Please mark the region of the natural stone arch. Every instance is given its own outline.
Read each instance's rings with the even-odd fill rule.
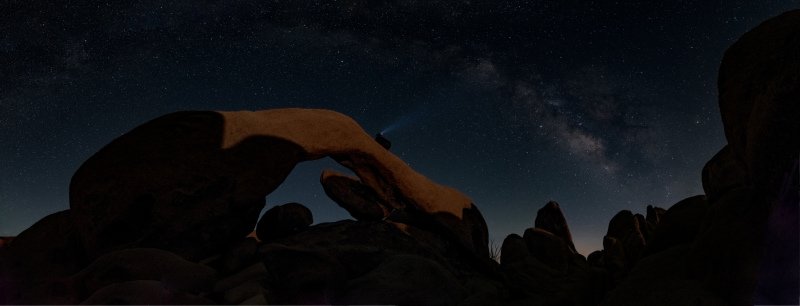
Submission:
[[[92,257],[114,249],[136,246],[160,247],[193,259],[208,255],[234,237],[241,237],[251,231],[264,204],[264,198],[281,184],[297,163],[329,156],[355,173],[362,183],[374,190],[386,204],[399,209],[410,209],[425,215],[467,249],[481,255],[487,254],[488,232],[483,218],[470,199],[454,189],[435,183],[412,169],[403,161],[377,143],[352,119],[334,111],[314,109],[276,109],[260,111],[221,112],[205,111],[179,112],[163,116],[146,123],[117,138],[86,161],[73,176],[70,187],[70,204],[74,219],[84,245]]]

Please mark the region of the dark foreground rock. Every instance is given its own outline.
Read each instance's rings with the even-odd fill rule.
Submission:
[[[258,223],[256,230],[257,237],[264,241],[269,241],[289,236],[300,232],[304,230],[313,223],[313,216],[310,210],[301,204],[297,203],[286,203],[288,204],[279,205],[269,209],[264,214]]]
[[[787,246],[773,243],[765,246],[764,239],[776,218],[773,209],[784,201],[787,182],[797,182],[795,167],[800,149],[800,102],[800,80],[797,76],[800,65],[800,11],[791,11],[763,23],[743,36],[725,52],[719,75],[719,103],[728,144],[707,163],[702,172],[703,186],[707,195],[687,199],[673,206],[662,217],[645,255],[609,295],[606,305],[751,305],[766,301],[770,304],[797,304],[797,275],[771,291],[782,291],[787,288],[795,293],[783,301],[768,300],[754,301],[754,293],[762,254],[770,254],[770,250],[786,250]]]

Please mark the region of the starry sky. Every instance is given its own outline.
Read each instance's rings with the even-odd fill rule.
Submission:
[[[743,33],[770,17],[800,5],[793,0],[629,1],[540,0],[532,1],[349,0],[327,1],[152,1],[86,4],[79,1],[3,1],[0,10],[0,236],[15,235],[45,215],[68,208],[68,187],[71,176],[81,163],[108,142],[149,119],[178,110],[253,110],[284,107],[329,108],[352,116],[370,133],[384,132],[393,143],[392,151],[420,172],[438,182],[457,188],[472,198],[485,216],[493,242],[499,245],[507,234],[520,233],[532,226],[537,210],[550,200],[559,201],[568,221],[578,250],[584,254],[600,248],[610,218],[623,208],[642,214],[648,204],[667,208],[683,198],[702,193],[700,174],[703,164],[725,144],[716,95],[716,74],[724,50]],[[294,201],[308,205],[319,223],[349,218],[348,214],[326,197],[319,183],[319,173],[326,168],[342,169],[328,158],[300,164],[281,187],[267,198],[267,207]]]

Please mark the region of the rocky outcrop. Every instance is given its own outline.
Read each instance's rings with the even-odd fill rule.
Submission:
[[[70,211],[61,211],[47,216],[40,220],[17,236],[7,249],[12,262],[10,264],[15,274],[27,279],[34,279],[42,277],[67,276],[78,271],[86,260],[75,229]]]
[[[129,281],[146,280],[160,281],[163,287],[189,293],[208,292],[216,278],[216,271],[208,266],[188,261],[172,253],[158,249],[126,249],[107,254],[99,258],[71,278],[73,282],[81,292],[95,292],[112,284]]]
[[[496,283],[496,265],[488,257],[488,230],[481,214],[466,196],[452,189],[429,181],[368,137],[351,118],[326,110],[285,109],[256,112],[180,112],[157,118],[116,139],[85,162],[73,177],[70,188],[71,209],[45,218],[15,238],[14,243],[0,249],[0,270],[12,280],[0,283],[3,303],[183,303],[302,303],[358,300],[365,286],[378,285],[388,289],[400,282],[372,282],[374,278],[386,280],[404,258],[419,258],[418,271],[436,271],[410,279],[405,288],[418,293],[407,297],[412,301],[445,296],[421,285],[447,279],[442,288],[464,288],[476,283]],[[270,208],[255,227],[266,196],[279,185],[298,162],[330,156],[356,173],[356,179],[325,171],[321,180],[326,192],[360,221],[314,226],[311,211],[296,202]],[[462,290],[442,303],[470,299],[472,303],[501,299],[502,290]],[[160,292],[170,299],[124,298],[127,294],[154,294]]]
[[[572,251],[563,239],[549,232],[539,228],[529,228],[524,233],[523,238],[530,254],[535,258],[546,265],[558,271],[565,271],[572,258]]]
[[[70,291],[69,277],[80,270],[88,262],[73,224],[70,211],[62,211],[47,216],[40,220],[17,236],[7,248],[0,249],[4,255],[0,253],[0,272],[3,278],[0,282],[0,303],[11,304],[70,304],[79,303],[81,300],[74,300]]]
[[[442,292],[435,288],[461,288],[467,285],[468,277],[482,275],[480,279],[492,279],[484,268],[489,262],[478,264],[452,244],[447,236],[428,232],[412,226],[400,228],[388,222],[380,221],[354,221],[346,220],[333,223],[325,223],[313,226],[304,232],[264,244],[259,249],[258,257],[270,272],[271,278],[268,284],[278,294],[275,302],[281,304],[310,304],[387,303],[392,300],[409,302],[429,300],[434,301],[442,299],[450,303],[471,297],[474,294],[461,289],[461,293]],[[398,262],[407,264],[404,268],[395,261],[402,258],[412,258]],[[403,291],[388,292],[392,287],[403,288]],[[407,296],[399,297],[400,292],[408,292]],[[493,296],[494,300],[500,300],[503,296]],[[430,285],[432,281],[438,282],[435,286]]]
[[[720,70],[719,81],[719,103],[728,144],[705,165],[702,174],[705,196],[696,196],[677,203],[663,214],[647,247],[646,255],[608,296],[605,305],[672,305],[692,303],[700,305],[752,305],[760,256],[767,248],[785,248],[779,245],[764,245],[774,208],[783,202],[786,183],[798,180],[791,170],[800,152],[800,121],[796,120],[800,113],[800,81],[796,72],[800,70],[800,21],[800,11],[792,11],[766,21],[743,36],[726,51]],[[783,286],[797,288],[796,276]],[[797,303],[796,293],[783,303]]]
[[[431,218],[442,230],[447,231],[466,249],[481,257],[488,254],[488,232],[482,217],[469,198],[455,190],[435,183],[414,171],[404,162],[378,144],[349,117],[332,111],[304,109],[279,109],[254,112],[178,112],[161,117],[140,126],[111,142],[85,162],[74,175],[70,187],[70,204],[81,240],[92,258],[110,250],[135,246],[163,248],[193,259],[203,258],[251,231],[264,204],[264,197],[279,185],[298,162],[330,156],[353,171],[364,185],[380,197],[382,203],[394,208],[415,210]]]
[[[750,184],[744,168],[744,163],[740,160],[738,160],[736,155],[731,151],[730,147],[726,145],[706,163],[702,171],[702,183],[705,194],[707,198],[710,202],[716,201],[720,196],[729,191],[738,188],[742,188]]]
[[[0,249],[1,249],[8,246],[14,238],[15,237],[9,236],[5,236],[7,237],[0,237]]]
[[[313,223],[313,217],[311,211],[306,207],[298,203],[289,203],[273,207],[266,211],[258,223],[256,230],[257,237],[261,240],[266,241],[271,241],[280,238],[286,237],[300,232],[304,230]]]
[[[726,51],[720,68],[719,79],[719,103],[729,149],[725,149],[713,159],[707,173],[704,188],[712,192],[710,206],[709,219],[701,230],[688,256],[689,270],[693,279],[701,280],[705,287],[723,297],[732,305],[751,305],[758,266],[769,217],[777,203],[781,187],[800,152],[800,121],[796,119],[800,114],[800,80],[797,73],[800,69],[800,11],[795,10],[769,20],[744,35]]]
[[[516,262],[522,261],[530,255],[526,242],[523,238],[516,234],[509,234],[504,240],[501,247],[501,264],[506,265]]]
[[[626,269],[630,269],[641,256],[644,250],[646,242],[642,230],[642,224],[639,224],[644,218],[637,218],[631,211],[623,210],[614,216],[610,221],[606,236],[607,244],[604,239],[604,248],[608,257],[607,261],[617,261],[623,263]],[[610,251],[605,247],[608,243],[615,251]]]
[[[346,210],[357,220],[370,221],[382,220],[390,215],[390,209],[381,204],[381,199],[373,190],[356,179],[335,172],[330,170],[325,170],[322,174],[320,180],[325,192],[333,201]]]
[[[720,67],[718,84],[719,90],[719,104],[726,136],[731,152],[747,172],[747,181],[768,193],[774,193],[780,185],[784,173],[800,151],[800,123],[797,119],[797,115],[800,111],[800,104],[795,103],[800,95],[800,82],[796,73],[800,68],[800,61],[796,56],[800,51],[800,37],[797,36],[800,12],[795,10],[766,21],[744,35],[726,51]]]
[[[427,305],[456,305],[460,301],[464,300],[468,293],[455,276],[440,265],[433,261],[422,257],[410,255],[397,255],[389,258],[373,270],[359,277],[349,281],[345,284],[344,293],[340,300],[341,304],[354,304],[358,305],[369,304]]]
[[[666,211],[660,219],[660,222],[656,228],[652,239],[648,242],[647,249],[647,253],[654,253],[659,252],[671,247],[684,244],[690,244],[695,240],[703,225],[708,219],[707,215],[709,207],[706,197],[702,195],[698,195],[683,200],[675,204]]]
[[[565,218],[558,203],[554,201],[550,201],[543,207],[537,213],[534,224],[535,227],[551,233],[559,237],[568,245],[572,252],[576,252],[570,231]]]
[[[215,303],[213,301],[194,295],[172,289],[161,282],[153,280],[140,280],[136,281],[132,281],[116,283],[101,289],[80,304],[97,305],[210,305]]]
[[[533,228],[526,229],[522,237],[516,234],[508,235],[503,242],[501,249],[501,265],[510,293],[513,298],[508,305],[583,305],[598,299],[602,294],[592,288],[603,287],[606,280],[598,275],[603,271],[594,271],[583,256],[576,252],[572,243],[568,225],[558,203],[551,201],[538,211]]]

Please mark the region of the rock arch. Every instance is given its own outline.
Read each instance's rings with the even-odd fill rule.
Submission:
[[[227,112],[201,111],[176,112],[154,119],[115,139],[87,160],[75,173],[70,184],[70,207],[83,244],[92,257],[111,250],[133,246],[157,247],[169,250],[189,258],[199,258],[210,254],[234,237],[241,237],[251,231],[264,204],[264,198],[281,184],[297,163],[329,156],[354,172],[362,183],[372,189],[387,204],[399,209],[410,209],[427,216],[467,249],[481,255],[487,255],[488,230],[481,214],[469,198],[456,190],[436,183],[413,170],[407,164],[377,143],[350,117],[333,111],[317,109],[272,109],[274,110]]]

